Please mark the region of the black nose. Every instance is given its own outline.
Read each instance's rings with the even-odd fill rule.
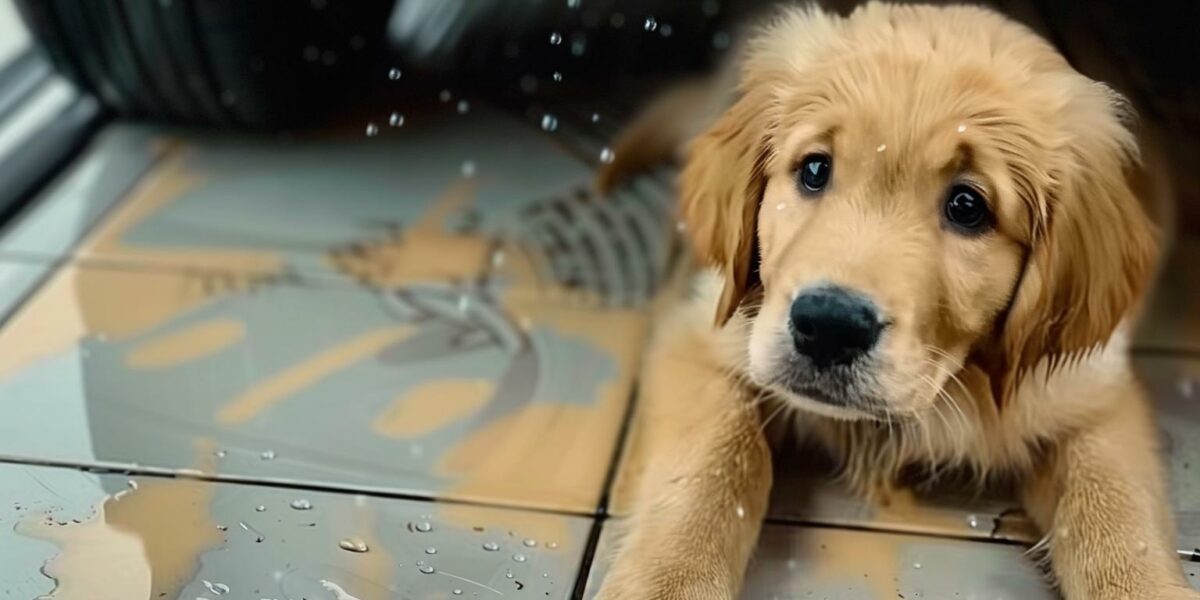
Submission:
[[[817,368],[848,364],[869,351],[876,343],[883,327],[875,307],[867,298],[840,287],[828,286],[804,291],[794,300],[790,313],[792,334],[796,351],[809,358]]]

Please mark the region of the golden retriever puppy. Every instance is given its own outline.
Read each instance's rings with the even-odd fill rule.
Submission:
[[[603,600],[736,597],[767,506],[772,469],[763,416],[783,406],[797,431],[822,444],[841,461],[847,480],[865,493],[888,487],[906,467],[966,469],[983,480],[1001,473],[1019,480],[1025,508],[1040,528],[1056,581],[1068,600],[1200,598],[1185,582],[1173,543],[1173,530],[1150,407],[1131,370],[1128,352],[1130,322],[1157,264],[1157,234],[1128,181],[1140,158],[1125,101],[1109,88],[1077,73],[1044,39],[998,14],[974,7],[897,6],[872,3],[843,18],[808,8],[785,8],[751,35],[741,55],[733,96],[717,119],[689,145],[681,178],[681,218],[696,251],[713,268],[699,279],[694,295],[668,318],[651,346],[640,395],[639,443],[649,456],[636,488],[630,528],[599,595]],[[648,138],[688,131],[687,124],[642,118],[624,138],[625,163],[665,143]],[[704,99],[677,95],[646,114],[684,120]]]

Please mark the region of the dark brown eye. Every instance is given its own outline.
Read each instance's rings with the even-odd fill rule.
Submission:
[[[962,233],[971,234],[981,233],[993,224],[993,216],[981,192],[972,186],[964,184],[957,184],[951,188],[944,205],[943,213],[946,221],[954,228]]]
[[[802,192],[817,193],[823,190],[828,184],[831,174],[831,157],[824,154],[811,154],[804,157],[799,166],[797,173],[798,184]]]

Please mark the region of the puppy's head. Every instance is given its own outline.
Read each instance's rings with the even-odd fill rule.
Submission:
[[[1067,363],[1104,344],[1137,300],[1151,269],[1155,247],[1154,230],[1127,184],[1126,173],[1137,160],[1136,141],[1125,125],[1125,103],[1111,90],[1078,74],[1046,43],[1024,28],[984,9],[906,7],[872,4],[843,19],[811,10],[788,10],[757,33],[745,52],[738,100],[692,145],[682,177],[682,214],[697,250],[724,273],[725,286],[715,318],[722,325],[735,316],[748,330],[748,373],[752,380],[815,412],[842,419],[915,415],[936,401],[953,374],[974,363],[989,375],[997,402],[1011,395],[1021,376],[1038,365]]]

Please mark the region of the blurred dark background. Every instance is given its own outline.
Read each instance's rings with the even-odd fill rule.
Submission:
[[[604,99],[606,126],[612,131],[649,94],[676,76],[709,68],[728,51],[739,25],[775,3],[761,0],[245,0],[16,0],[17,9],[57,69],[77,85],[95,96],[110,114],[196,126],[278,130],[362,122],[375,112],[435,105],[442,90],[452,89],[531,110],[559,95]],[[1142,133],[1160,149],[1150,157],[1173,183],[1180,223],[1190,232],[1200,232],[1200,50],[1197,45],[1200,2],[996,0],[985,3],[1032,27],[1058,46],[1079,71],[1113,85],[1133,100],[1142,117]],[[827,9],[847,14],[859,3],[852,0],[819,0]]]

